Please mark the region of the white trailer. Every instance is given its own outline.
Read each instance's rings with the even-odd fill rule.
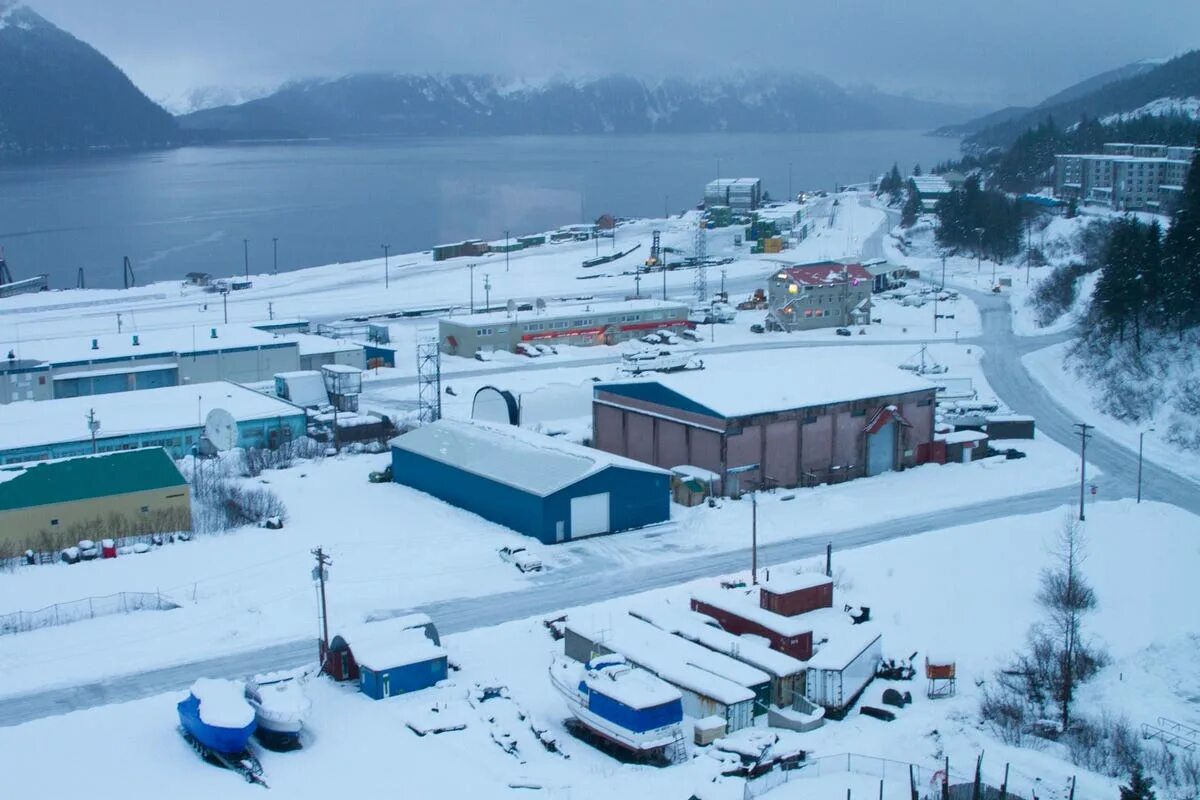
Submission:
[[[830,639],[807,663],[805,694],[808,700],[825,708],[828,714],[835,717],[842,714],[851,707],[874,677],[882,658],[881,634],[870,628],[853,627],[837,630],[830,635]]]

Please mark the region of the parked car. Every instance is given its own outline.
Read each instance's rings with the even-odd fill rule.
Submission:
[[[852,332],[846,328],[839,328],[834,332],[839,336],[851,336]]]
[[[519,343],[516,347],[516,351],[519,355],[523,355],[531,358],[538,357],[543,354],[535,346],[525,343]]]
[[[474,353],[474,358],[482,362],[489,362],[493,360],[493,355],[490,351],[478,350]]]
[[[501,559],[514,564],[522,573],[542,570],[543,566],[541,561],[530,553],[525,547],[510,547],[506,546],[499,549],[499,554]]]

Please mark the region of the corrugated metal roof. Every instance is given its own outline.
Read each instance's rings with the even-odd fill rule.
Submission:
[[[0,467],[0,510],[11,510],[186,485],[186,481],[166,452],[160,448],[147,448],[26,464]]]
[[[611,466],[669,476],[665,470],[598,450],[512,426],[493,425],[477,421],[444,419],[401,435],[390,441],[392,447],[414,453],[538,496],[547,496]]]

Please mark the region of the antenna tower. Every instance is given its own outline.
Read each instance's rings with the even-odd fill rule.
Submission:
[[[707,280],[707,231],[704,220],[701,219],[695,233],[694,248],[696,267],[694,279],[694,290],[697,300],[701,302],[705,301],[708,295]]]
[[[424,331],[418,333],[417,342],[418,410],[419,423],[424,424],[434,422],[441,418],[441,394],[440,349],[436,332]]]

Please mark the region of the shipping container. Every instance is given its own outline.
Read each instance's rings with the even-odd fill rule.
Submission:
[[[813,636],[811,628],[791,618],[769,612],[753,605],[749,601],[739,604],[736,598],[719,598],[714,596],[692,598],[691,609],[714,618],[724,630],[736,635],[757,635],[768,640],[772,649],[805,662],[813,655]]]
[[[785,616],[795,616],[819,609],[832,607],[833,583],[831,578],[816,573],[778,575],[773,579],[762,583],[760,587],[760,608]]]
[[[872,629],[855,627],[839,631],[808,661],[805,691],[807,699],[825,708],[829,716],[836,718],[844,713],[851,707],[874,677],[882,657],[881,635]]]

